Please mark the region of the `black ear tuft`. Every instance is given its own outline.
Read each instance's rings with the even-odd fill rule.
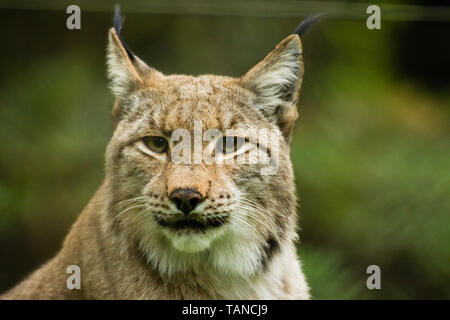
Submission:
[[[296,29],[294,33],[295,34],[299,35],[301,37],[317,19],[324,15],[324,13],[321,13],[316,15],[307,17],[306,19],[302,21],[298,27]]]
[[[133,53],[129,50],[128,46],[125,44],[120,35],[121,30],[123,27],[125,18],[120,15],[120,5],[116,5],[115,8],[115,12],[113,22],[113,27],[118,37],[128,56],[131,61],[135,61]]]
[[[117,35],[120,35],[121,30],[124,24],[124,16],[123,18],[120,14],[120,5],[116,5],[115,8],[115,12],[113,21],[113,25]]]

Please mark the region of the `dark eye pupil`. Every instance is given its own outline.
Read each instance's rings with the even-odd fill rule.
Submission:
[[[154,136],[144,137],[144,142],[148,148],[155,152],[159,153],[163,153],[167,150],[168,146],[167,140],[161,137]]]
[[[153,140],[153,144],[157,147],[162,147],[164,144],[164,139],[158,137],[154,137]]]

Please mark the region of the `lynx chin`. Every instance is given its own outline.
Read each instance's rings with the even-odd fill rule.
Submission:
[[[290,142],[297,111],[297,102],[303,74],[302,48],[300,38],[314,19],[306,19],[293,34],[284,39],[260,62],[240,78],[210,75],[193,76],[183,75],[166,75],[149,66],[130,51],[120,37],[123,21],[117,9],[113,27],[108,34],[107,67],[115,102],[112,112],[116,128],[106,150],[106,175],[103,183],[77,219],[56,256],[0,298],[5,299],[309,299],[309,290],[296,253],[297,202],[290,153]],[[276,174],[264,175],[260,172],[268,162],[176,163],[171,158],[177,143],[170,137],[174,131],[181,129],[194,134],[194,121],[200,122],[204,130],[215,129],[216,135],[202,139],[201,146],[206,150],[213,145],[212,152],[230,159],[247,153],[256,145],[252,132],[267,130],[273,135],[266,144],[258,142],[259,152],[269,158],[272,152],[272,142],[275,137],[278,166]],[[67,266],[80,266],[81,288],[70,290],[67,286]],[[233,136],[226,135],[227,130],[233,130]]]

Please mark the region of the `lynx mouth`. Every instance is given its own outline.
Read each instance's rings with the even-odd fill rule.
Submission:
[[[189,217],[189,216],[176,219],[167,219],[160,216],[156,216],[156,221],[160,226],[169,228],[176,231],[181,230],[188,230],[199,231],[204,232],[210,229],[218,228],[228,222],[228,216],[206,217]]]

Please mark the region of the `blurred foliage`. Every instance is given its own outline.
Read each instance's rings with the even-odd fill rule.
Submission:
[[[301,242],[298,250],[314,297],[318,299],[374,299],[450,298],[450,218],[449,79],[429,77],[437,67],[436,74],[448,74],[448,45],[441,39],[425,38],[416,24],[396,22],[383,23],[381,31],[367,31],[364,21],[340,21],[323,19],[303,38],[305,74],[300,102],[300,116],[293,141],[292,156],[300,200]],[[2,46],[0,65],[0,141],[2,148],[0,159],[0,291],[5,290],[56,253],[74,220],[102,181],[104,151],[113,128],[109,117],[113,99],[107,88],[104,66],[106,35],[111,19],[111,13],[82,12],[82,31],[68,31],[65,26],[66,12],[2,10],[0,14]],[[258,61],[295,28],[300,19],[215,16],[128,14],[123,37],[136,54],[165,73],[209,73],[239,76]],[[382,273],[382,289],[370,291],[366,287],[366,267],[373,264],[380,265]],[[419,30],[417,36],[427,46],[440,49],[416,55],[413,49],[420,44],[409,42],[411,29]],[[423,22],[427,30],[442,34],[449,31],[448,24]],[[421,77],[421,70],[426,70],[427,76]]]

